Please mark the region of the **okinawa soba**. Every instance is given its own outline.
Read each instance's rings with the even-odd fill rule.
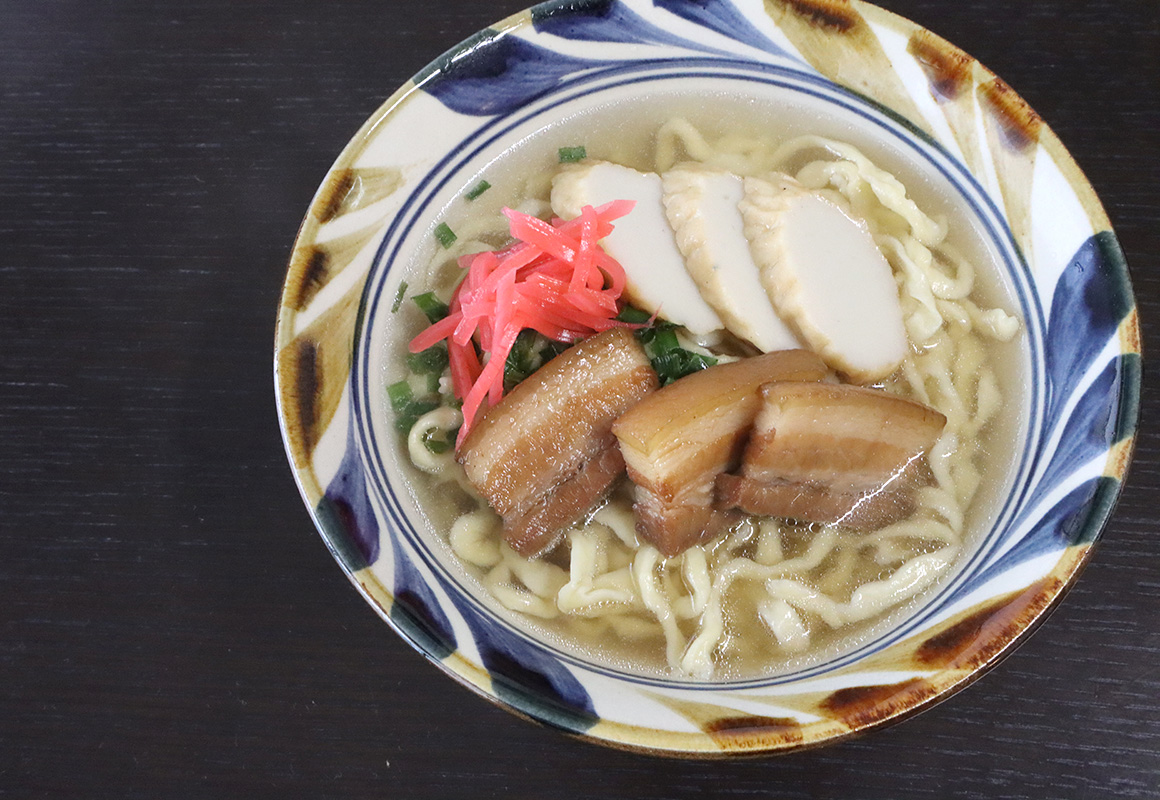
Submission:
[[[552,169],[527,181],[521,195],[485,202],[495,189],[485,180],[463,188],[459,209],[434,230],[443,251],[429,285],[412,289],[401,311],[413,325],[407,366],[392,375],[389,399],[430,516],[466,574],[529,628],[602,662],[645,673],[717,679],[775,673],[856,643],[946,577],[968,546],[989,471],[1004,470],[1010,458],[992,450],[1005,393],[1020,391],[1009,366],[1022,327],[987,285],[945,218],[923,207],[906,185],[850,144],[811,134],[776,140],[733,133],[711,136],[679,117],[655,127],[643,148],[626,156],[580,145],[561,147]]]

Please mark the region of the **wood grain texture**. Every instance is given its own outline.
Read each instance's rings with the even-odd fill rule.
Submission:
[[[975,686],[908,722],[831,748],[740,763],[682,763],[605,750],[517,719],[452,684],[393,634],[347,584],[312,527],[286,464],[273,408],[270,358],[277,299],[295,230],[330,162],[379,101],[433,57],[470,33],[521,8],[521,0],[443,0],[422,6],[393,0],[335,2],[198,0],[5,0],[0,15],[0,797],[490,797],[1073,798],[1156,797],[1160,789],[1160,479],[1156,374],[1146,374],[1142,429],[1128,486],[1091,565],[1058,611],[1020,650]],[[1022,94],[1068,146],[1106,204],[1133,271],[1147,355],[1160,349],[1160,276],[1153,267],[1160,247],[1160,12],[1154,0],[964,0],[883,0],[882,5],[930,28],[981,60]]]

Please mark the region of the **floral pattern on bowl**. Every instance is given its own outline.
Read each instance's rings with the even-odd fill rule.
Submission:
[[[313,201],[296,242],[282,299],[276,339],[276,391],[284,438],[300,489],[326,544],[366,600],[419,651],[469,688],[528,717],[614,746],[701,756],[778,751],[835,740],[920,711],[974,680],[1034,629],[1077,577],[1113,507],[1131,455],[1140,385],[1139,331],[1126,265],[1098,199],[1056,137],[1014,92],[969,56],[916,25],[866,3],[811,0],[599,0],[545,3],[484,30],[435,61],[382,105],[341,154]],[[565,107],[694,77],[724,85],[754,84],[831,105],[909,146],[963,193],[1000,253],[1025,321],[1029,343],[1027,429],[1012,488],[994,526],[950,581],[887,633],[822,664],[765,679],[714,683],[648,679],[585,661],[535,639],[476,603],[417,532],[415,509],[383,458],[376,424],[375,351],[403,280],[394,257],[499,142],[542,124]]]

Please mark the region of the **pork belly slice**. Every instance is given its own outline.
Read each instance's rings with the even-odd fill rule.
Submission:
[[[674,557],[695,545],[711,541],[741,519],[742,515],[733,508],[721,506],[715,503],[714,481],[711,477],[690,486],[688,491],[668,500],[656,493],[639,485],[635,487],[633,509],[637,519],[637,529],[641,537],[653,545],[666,557]]]
[[[838,523],[855,530],[872,531],[905,518],[914,512],[916,505],[912,492],[886,489],[864,492],[840,491],[821,484],[760,481],[738,475],[723,474],[717,478],[716,489],[717,504],[723,509],[737,508],[756,515],[784,518],[817,523]]]
[[[596,505],[612,488],[625,471],[625,463],[613,437],[609,435],[604,448],[598,455],[582,464],[578,472],[550,490],[523,515],[504,520],[504,538],[517,553],[527,557],[533,557],[551,548],[559,533]]]
[[[946,416],[919,402],[878,390],[850,385],[803,382],[777,382],[761,387],[762,403],[742,465],[743,474],[750,478],[826,484],[842,490],[861,491],[879,488],[934,445],[946,424]]]
[[[924,456],[935,443],[947,422],[943,414],[918,402],[877,390],[855,386],[804,382],[778,382],[761,387],[761,406],[741,463],[740,480],[724,479],[718,482],[718,503],[722,508],[738,507],[751,513],[820,522],[838,522],[854,529],[874,529],[905,517],[914,510],[910,492],[925,473]]]
[[[823,379],[827,368],[817,356],[805,350],[779,351],[708,368],[680,379],[647,397],[616,421],[612,429],[620,445],[634,489],[634,505],[639,535],[667,556],[675,556],[692,545],[715,537],[734,517],[713,507],[714,484],[718,475],[735,468],[761,402],[759,386],[775,380],[814,381]]]
[[[472,485],[503,519],[505,539],[519,554],[531,557],[552,547],[559,531],[591,509],[621,474],[620,455],[610,458],[606,454],[617,447],[611,430],[614,420],[659,386],[646,354],[632,334],[625,328],[614,328],[580,342],[540,368],[485,414],[472,429],[456,455]]]

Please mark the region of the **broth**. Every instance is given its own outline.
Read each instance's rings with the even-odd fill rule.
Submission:
[[[810,634],[808,650],[781,647],[758,612],[768,599],[768,570],[759,580],[742,575],[724,587],[717,611],[710,605],[697,610],[698,579],[680,557],[634,575],[652,574],[658,591],[671,599],[675,621],[666,632],[655,611],[639,600],[622,613],[594,606],[591,614],[562,612],[524,597],[533,583],[543,591],[529,593],[539,599],[556,594],[568,576],[573,545],[591,549],[603,575],[633,570],[633,553],[611,529],[590,528],[567,539],[538,562],[493,561],[489,544],[478,544],[489,554],[476,565],[460,557],[464,546],[450,541],[452,529],[479,506],[459,474],[431,476],[409,465],[404,451],[399,459],[445,559],[483,602],[514,624],[586,660],[633,673],[654,676],[686,674],[717,679],[741,679],[785,673],[830,659],[884,633],[945,583],[990,527],[1007,489],[1016,454],[1012,443],[1021,441],[1026,424],[1025,347],[1021,333],[1008,343],[979,336],[943,337],[916,347],[908,364],[954,351],[947,361],[960,367],[948,380],[978,395],[976,374],[988,370],[1001,393],[1004,409],[956,447],[971,450],[959,478],[978,485],[969,489],[952,565],[940,567],[938,578],[917,593],[869,617],[831,627],[806,603],[795,612]],[[541,131],[510,146],[462,184],[465,192],[484,178],[491,187],[475,200],[454,199],[430,225],[445,221],[459,238],[446,253],[432,244],[409,271],[411,284],[447,297],[462,274],[454,260],[464,253],[502,247],[509,239],[500,210],[507,205],[542,217],[550,213],[547,200],[559,148],[584,145],[588,157],[657,173],[690,156],[686,148],[664,143],[674,119],[684,119],[721,153],[737,149],[737,158],[722,157],[722,163],[740,175],[768,168],[757,151],[742,152],[745,141],[765,142],[766,155],[798,135],[813,134],[851,143],[902,182],[908,196],[931,217],[952,220],[943,249],[957,250],[978,272],[969,300],[981,308],[1013,308],[1013,297],[1001,277],[998,255],[964,202],[943,179],[917,164],[900,146],[869,137],[850,123],[728,96],[684,102],[657,95],[634,104],[630,113],[618,106],[599,106]],[[947,541],[913,536],[870,548],[867,534],[820,525],[748,519],[700,549],[714,577],[740,558],[766,567],[796,560],[818,562],[793,574],[801,584],[844,604],[856,589],[886,578],[916,557],[944,552]],[[695,647],[714,613],[722,632],[711,644],[711,671],[682,668],[673,651]],[[625,477],[595,517],[598,524],[631,512],[630,483]],[[902,371],[885,382],[887,390],[908,396],[915,392]],[[793,171],[820,159],[816,146],[785,166]],[[413,314],[408,338],[423,327],[420,315]],[[818,542],[831,540],[836,544],[815,559]],[[406,341],[399,341],[394,363],[402,361]]]

